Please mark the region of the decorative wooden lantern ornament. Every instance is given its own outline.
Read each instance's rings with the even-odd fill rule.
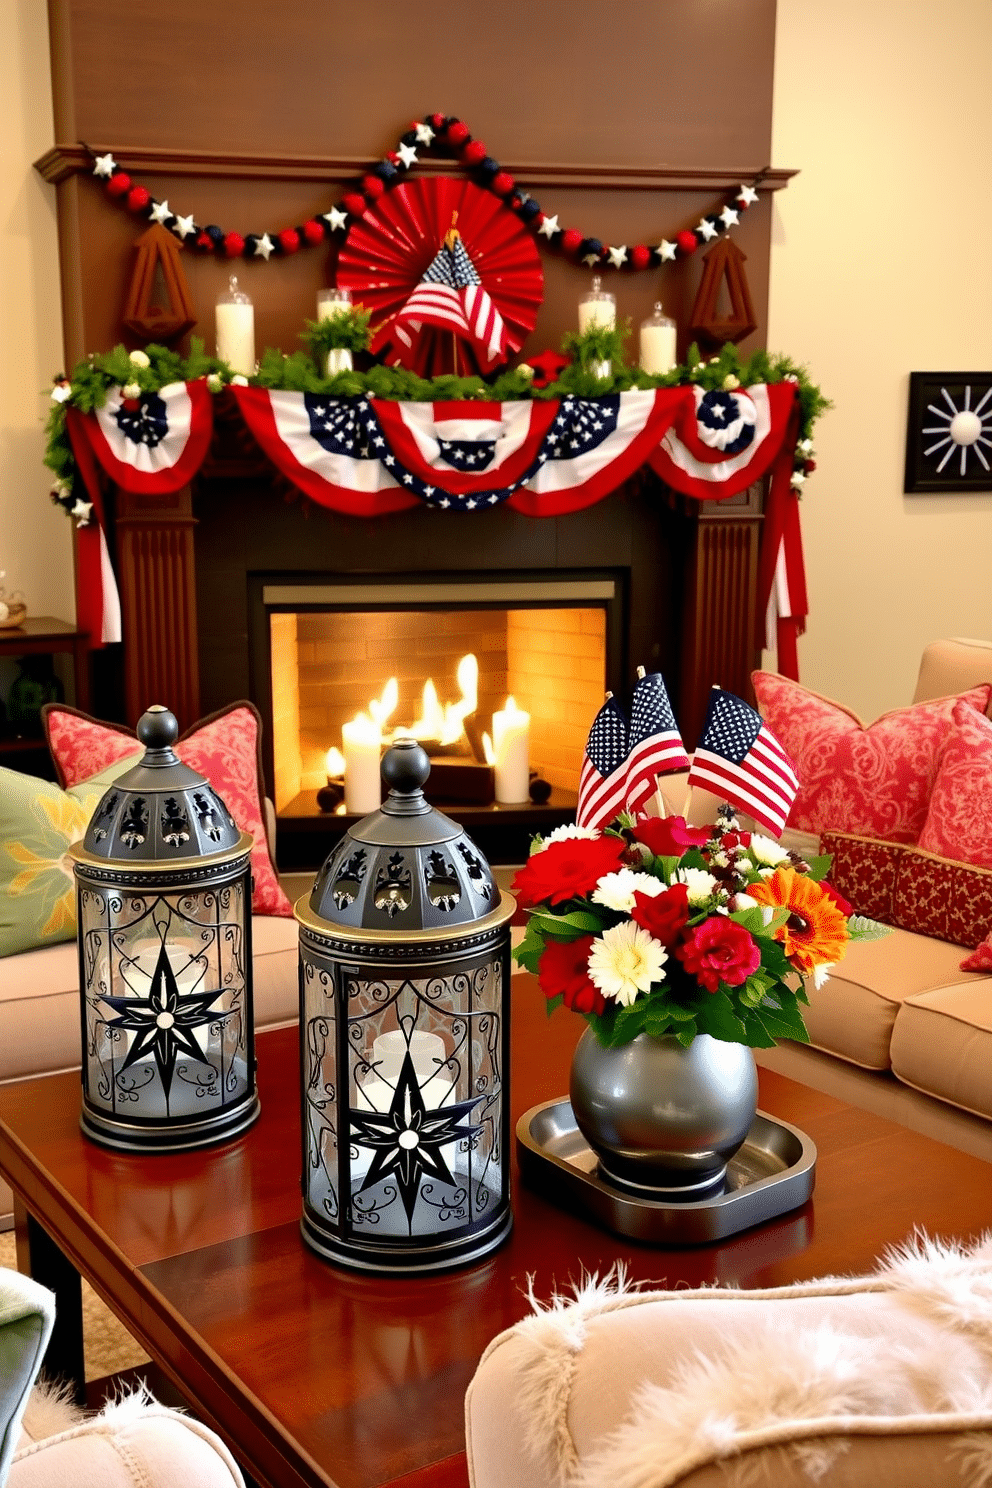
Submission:
[[[758,327],[744,267],[746,256],[730,238],[722,237],[704,256],[704,271],[691,315],[691,331],[693,335],[717,345],[740,342]],[[717,309],[721,287],[725,279],[732,312],[728,317],[718,316]]]
[[[180,258],[180,247],[174,236],[160,225],[154,225],[136,243],[136,258],[123,313],[123,325],[146,342],[153,341],[164,343],[177,339],[197,324],[197,316]],[[165,306],[154,302],[159,273],[168,301]]]

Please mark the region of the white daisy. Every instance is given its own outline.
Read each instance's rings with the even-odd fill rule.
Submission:
[[[830,974],[834,968],[835,963],[824,963],[814,968],[812,973],[814,986],[815,990],[820,990],[829,979]]]
[[[593,902],[623,913],[630,913],[634,907],[634,894],[640,892],[653,898],[665,891],[665,885],[656,877],[625,867],[600,877],[591,897]]]
[[[572,839],[581,839],[598,840],[601,834],[597,829],[571,824],[567,824],[556,827],[532,849],[532,853],[542,850],[552,843]]]
[[[714,896],[718,883],[717,879],[711,874],[704,870],[690,867],[678,870],[676,877],[678,881],[686,885],[688,892],[688,901],[690,905],[702,905],[708,901]]]
[[[607,929],[594,941],[589,953],[588,964],[589,977],[604,997],[612,999],[625,1006],[632,1004],[639,993],[648,991],[654,982],[662,980],[663,967],[667,959],[667,950],[641,927],[629,920]]]
[[[759,907],[758,902],[756,901],[747,894],[742,892],[735,895],[731,902],[731,907],[734,912],[741,912]]]
[[[788,853],[781,845],[770,838],[761,834],[751,833],[750,848],[758,862],[767,865],[776,865],[787,859]]]

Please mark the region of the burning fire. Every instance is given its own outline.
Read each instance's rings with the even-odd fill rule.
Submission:
[[[385,726],[400,701],[397,678],[389,678],[379,698],[369,702],[368,714],[382,731],[383,742],[393,742],[402,736],[445,746],[455,745],[465,738],[465,720],[476,712],[478,704],[478,688],[479,668],[477,657],[470,653],[460,660],[455,674],[461,697],[457,701],[441,704],[433,679],[428,679],[423,687],[420,714],[410,725],[396,726],[388,733]]]

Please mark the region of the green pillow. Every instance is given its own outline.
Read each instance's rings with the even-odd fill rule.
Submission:
[[[0,957],[72,939],[76,931],[75,892],[72,864],[66,853],[69,847],[83,838],[90,819],[110,784],[139,760],[140,751],[64,792],[58,785],[0,767]]]

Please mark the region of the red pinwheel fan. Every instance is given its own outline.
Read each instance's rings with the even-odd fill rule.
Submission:
[[[370,348],[390,363],[406,366],[426,377],[453,371],[462,374],[490,372],[516,352],[533,329],[543,297],[543,274],[537,247],[522,223],[500,199],[463,179],[436,177],[408,180],[386,194],[352,226],[338,259],[337,283],[372,312]]]

